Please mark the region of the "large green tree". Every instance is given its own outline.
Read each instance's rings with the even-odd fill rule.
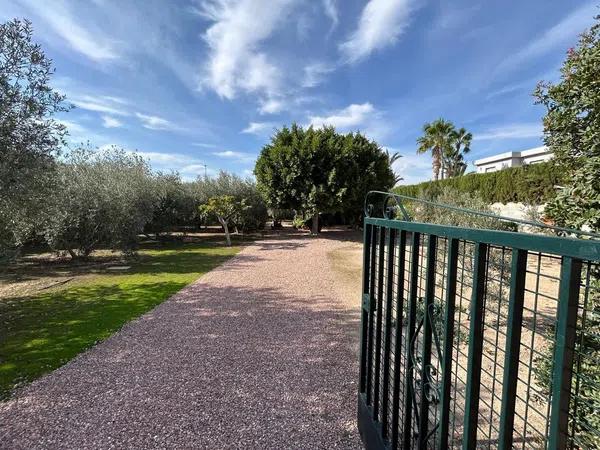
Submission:
[[[560,81],[556,83],[540,83],[535,92],[538,102],[546,107],[547,111],[544,121],[544,137],[546,145],[554,152],[556,164],[567,173],[568,180],[554,200],[547,205],[545,213],[559,225],[577,228],[588,228],[594,231],[600,231],[600,16],[596,16],[596,25],[581,35],[577,47],[569,50],[561,71]],[[589,273],[584,275],[590,285],[586,304],[580,305],[584,320],[578,327],[578,336],[575,351],[577,360],[573,386],[577,396],[577,408],[569,418],[575,431],[577,445],[582,448],[599,448],[600,418],[598,414],[600,410],[600,329],[600,272],[597,266],[583,267]],[[536,373],[540,382],[550,391],[551,387],[551,346],[546,357],[540,358]]]
[[[316,129],[312,127],[304,128],[294,123],[291,127],[284,127],[276,132],[270,143],[264,146],[256,162],[255,171],[258,187],[269,207],[293,209],[302,211],[313,216],[313,232],[318,233],[318,213],[340,208],[347,186],[340,178],[338,162],[341,156],[343,146],[342,137],[331,128]]]
[[[364,197],[369,190],[388,190],[395,184],[395,177],[391,165],[398,155],[390,155],[377,144],[359,133],[339,134],[331,127],[316,129],[312,127],[304,128],[294,124],[290,127],[284,127],[273,136],[271,142],[264,146],[256,163],[255,172],[258,187],[269,207],[274,208],[299,210],[312,216],[313,233],[318,233],[318,214],[323,212],[343,211],[352,218],[361,214]]]
[[[600,137],[600,23],[596,23],[592,28],[581,35],[577,48],[570,49],[562,68],[560,82],[554,84],[543,82],[539,83],[535,93],[538,102],[546,107],[547,113],[544,119],[544,136],[545,142],[555,155],[555,162],[566,170],[572,179],[558,194],[555,200],[548,205],[545,212],[560,225],[578,228],[586,226],[600,232]],[[600,20],[600,15],[595,20]]]
[[[64,126],[52,116],[57,112],[66,110],[70,107],[64,103],[64,97],[51,88],[50,81],[53,72],[52,61],[46,57],[40,46],[32,41],[32,27],[29,21],[13,20],[0,25],[0,257],[21,245],[43,219],[47,198],[52,195],[55,184],[54,172],[56,167],[55,157],[63,144],[66,131]]]
[[[441,118],[430,123],[426,123],[423,128],[423,135],[417,139],[417,154],[431,153],[432,159],[433,180],[438,180],[442,166],[444,153],[450,150],[452,145],[452,136],[455,129],[454,124]]]
[[[342,210],[347,218],[356,224],[361,220],[365,196],[370,190],[389,191],[401,178],[395,174],[391,165],[401,157],[398,153],[391,154],[383,149],[375,142],[370,140],[360,133],[349,133],[343,140],[343,151],[340,161],[340,173],[346,185],[346,190],[342,199]]]

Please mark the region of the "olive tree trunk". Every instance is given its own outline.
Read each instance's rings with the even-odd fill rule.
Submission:
[[[231,246],[230,232],[229,231],[227,220],[222,217],[219,216],[218,219],[222,226],[224,230],[227,244],[227,246]]]
[[[318,223],[319,219],[319,215],[317,211],[313,216],[312,223],[312,234],[317,235],[319,231]]]

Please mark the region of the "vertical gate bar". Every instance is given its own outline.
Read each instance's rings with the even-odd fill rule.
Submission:
[[[363,281],[361,306],[361,322],[360,341],[361,345],[360,352],[360,373],[359,378],[360,382],[359,392],[364,393],[366,388],[366,367],[368,347],[367,335],[368,333],[369,303],[364,301],[365,297],[368,298],[369,294],[369,277],[371,264],[370,263],[371,231],[373,226],[370,224],[365,224],[364,228],[363,247]]]
[[[408,318],[408,322],[405,340],[406,338],[406,369],[404,407],[403,436],[403,448],[408,449],[412,448],[412,410],[413,368],[411,352],[411,341],[415,335],[416,317],[416,308],[418,291],[419,271],[420,241],[421,234],[413,231],[412,236],[412,246],[409,301]]]
[[[488,245],[483,243],[476,243],[474,256],[473,289],[470,307],[470,324],[466,395],[466,399],[463,434],[463,450],[472,450],[476,448],[477,428],[478,419],[482,353],[483,335],[483,319],[487,253]]]
[[[432,318],[430,314],[433,310],[435,291],[435,278],[436,264],[437,236],[430,235],[428,241],[426,275],[425,300],[423,321],[423,336],[421,377],[420,408],[419,418],[420,418],[418,433],[419,438],[418,443],[418,448],[423,449],[427,447],[427,439],[429,420],[429,409],[428,390],[430,386],[428,382],[431,369],[432,327]]]
[[[396,450],[398,443],[399,410],[400,404],[400,382],[401,358],[403,309],[404,297],[405,269],[405,262],[406,256],[405,252],[406,242],[406,231],[401,229],[400,233],[398,257],[397,289],[396,304],[396,317],[395,332],[394,355],[394,370],[392,410],[392,425],[391,448]]]
[[[452,365],[452,353],[454,338],[455,305],[456,297],[458,256],[459,252],[459,240],[453,238],[448,240],[448,256],[447,265],[445,321],[443,348],[442,371],[441,402],[440,425],[439,432],[438,449],[443,450],[448,448],[448,440],[450,416],[450,401],[451,387]]]
[[[513,249],[512,254],[508,318],[507,323],[503,381],[499,439],[499,449],[512,449],[514,428],[514,417],[517,389],[519,360],[526,278],[528,251],[520,249]]]
[[[376,324],[375,361],[374,372],[375,379],[374,384],[373,419],[378,422],[379,418],[380,395],[381,361],[382,320],[384,279],[384,265],[386,233],[386,228],[381,227],[380,231],[378,247],[378,267],[379,265],[378,276],[377,303],[376,308],[377,313]]]
[[[568,430],[568,420],[571,391],[572,368],[574,355],[574,344],[575,344],[582,262],[581,260],[563,256],[562,261],[558,299],[557,324],[555,336],[554,365],[553,371],[549,442],[549,448],[556,449],[563,449],[567,448]]]
[[[366,376],[366,401],[367,405],[371,405],[372,395],[372,384],[373,346],[374,322],[374,314],[375,304],[374,291],[375,283],[376,251],[377,247],[376,242],[376,237],[380,227],[373,226],[371,232],[371,255],[370,259],[371,263],[371,274],[369,284],[369,309],[368,332],[367,340],[368,342]]]
[[[387,236],[388,242],[387,269],[386,297],[385,334],[383,358],[383,377],[382,400],[382,412],[381,416],[382,430],[383,438],[387,437],[388,414],[389,398],[389,378],[391,343],[392,311],[394,276],[394,254],[396,235],[396,230],[390,228]]]

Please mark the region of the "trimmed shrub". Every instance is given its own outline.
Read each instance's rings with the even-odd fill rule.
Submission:
[[[546,202],[555,196],[555,186],[564,184],[566,176],[565,171],[552,161],[512,168],[508,168],[495,172],[480,174],[473,173],[458,177],[435,181],[430,181],[408,186],[397,186],[393,191],[399,194],[414,197],[419,197],[426,192],[430,196],[437,197],[447,186],[460,192],[475,195],[487,203],[497,203],[520,202],[530,204],[540,204]]]

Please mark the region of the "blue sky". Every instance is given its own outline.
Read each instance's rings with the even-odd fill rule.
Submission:
[[[36,38],[56,64],[54,84],[77,108],[59,117],[70,128],[70,146],[85,140],[99,146],[114,144],[143,154],[157,170],[178,170],[186,180],[203,174],[205,163],[210,174],[222,169],[250,176],[255,158],[275,128],[295,121],[301,124],[332,124],[342,131],[361,130],[387,148],[403,155],[394,169],[410,183],[430,178],[430,158],[415,155],[415,142],[424,123],[442,116],[474,133],[470,161],[499,152],[540,146],[542,107],[535,105],[531,94],[538,80],[556,80],[566,50],[577,42],[577,35],[592,24],[594,16],[600,11],[595,2],[557,0],[499,1],[321,0],[199,0],[178,1],[90,0],[0,0],[0,18],[24,17],[32,20]]]

